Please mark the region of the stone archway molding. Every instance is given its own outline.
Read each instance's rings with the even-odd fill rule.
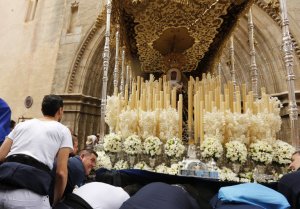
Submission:
[[[85,56],[87,48],[96,37],[95,36],[100,29],[101,28],[106,25],[104,23],[105,19],[105,15],[104,11],[106,10],[102,10],[102,11],[98,16],[95,22],[90,29],[82,42],[72,63],[70,73],[65,90],[65,92],[70,93],[74,93],[74,83],[77,76],[79,72],[78,71],[79,68],[84,56]]]
[[[271,5],[268,5],[262,2],[262,0],[255,0],[255,4],[261,9],[265,12],[275,21],[280,28],[281,26],[281,20],[280,13],[277,13]],[[294,47],[294,51],[298,59],[300,60],[300,45],[299,45],[297,40],[293,37],[295,37],[290,30],[290,34],[292,42]]]

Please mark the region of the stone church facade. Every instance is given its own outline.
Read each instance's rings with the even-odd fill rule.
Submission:
[[[90,134],[99,133],[99,129],[103,60],[102,56],[105,38],[105,5],[106,1],[102,0],[21,0],[5,0],[0,2],[0,47],[1,51],[0,60],[0,95],[10,106],[12,110],[12,118],[17,121],[41,116],[40,108],[41,100],[45,94],[53,93],[61,95],[65,101],[65,112],[63,123],[68,126],[83,139]],[[280,23],[280,15],[276,1],[256,0],[251,7],[253,16],[255,38],[256,56],[258,71],[259,87],[265,87],[268,93],[279,97],[284,104],[282,111],[283,126],[278,136],[289,142],[289,134],[288,101],[285,66],[281,50],[282,40],[282,33]],[[239,18],[232,34],[235,40],[235,60],[237,82],[251,85],[248,34],[247,15],[243,14]],[[287,2],[291,33],[294,45],[294,72],[296,77],[295,85],[297,100],[299,100],[300,90],[300,7],[298,0],[289,0]],[[219,58],[222,68],[222,81],[230,81],[230,71],[228,63],[228,48],[226,44],[219,54]],[[112,33],[110,66],[108,80],[108,95],[112,94],[113,89],[114,43]],[[30,95],[32,105],[24,106],[25,100]],[[208,72],[214,73],[216,69],[207,69]],[[139,69],[132,68],[139,74]]]

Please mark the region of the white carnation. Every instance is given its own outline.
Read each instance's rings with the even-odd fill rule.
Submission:
[[[162,146],[162,143],[160,139],[157,137],[151,136],[147,138],[146,138],[144,142],[144,150],[145,154],[147,154],[151,156],[160,155],[162,151],[161,144]]]
[[[175,138],[168,139],[164,146],[165,154],[170,157],[177,157],[177,158],[181,157],[185,150],[185,148],[182,142],[179,138],[173,137]]]
[[[132,135],[128,137],[127,137],[124,142],[124,149],[125,153],[133,155],[136,154],[140,154],[142,151],[142,143],[140,137],[136,135]]]

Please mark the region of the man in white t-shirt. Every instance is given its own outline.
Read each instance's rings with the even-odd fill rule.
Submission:
[[[123,188],[100,182],[92,182],[84,185],[74,190],[73,193],[67,196],[64,201],[58,204],[52,209],[119,209],[123,202],[129,199],[129,195]]]
[[[51,180],[50,170],[52,169],[55,157],[57,157],[57,167],[54,197],[54,204],[60,200],[64,191],[66,185],[68,172],[67,167],[68,157],[73,148],[71,134],[68,128],[59,123],[63,115],[63,102],[62,98],[56,95],[46,95],[43,100],[42,107],[43,118],[29,120],[18,124],[8,136],[0,148],[0,162],[4,162],[0,166],[0,208],[11,209],[16,209],[51,208],[48,199],[48,193]]]

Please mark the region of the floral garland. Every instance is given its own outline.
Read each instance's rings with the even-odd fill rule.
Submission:
[[[156,111],[149,112],[147,111],[140,111],[140,117],[139,122],[140,132],[143,139],[144,137],[144,139],[148,137],[156,134],[157,121],[156,120]]]
[[[118,170],[127,169],[129,168],[128,162],[123,160],[119,160],[119,161],[115,163],[114,168],[114,169]]]
[[[117,134],[112,133],[104,136],[104,140],[103,147],[105,151],[116,153],[121,151],[122,149],[122,141],[121,136]]]
[[[167,140],[168,139],[176,136],[178,132],[178,123],[179,119],[178,112],[173,108],[166,108],[168,109],[164,109],[160,112],[159,121],[159,127],[160,131],[159,138],[163,140]]]
[[[231,141],[225,144],[226,150],[226,158],[233,162],[245,163],[247,159],[247,149],[244,143],[243,143],[239,141],[233,140],[235,141]]]
[[[254,161],[266,164],[266,165],[271,163],[273,158],[273,146],[266,141],[262,141],[260,140],[251,144],[250,145],[249,155]]]
[[[291,145],[286,142],[285,142],[281,140],[276,140],[274,144],[273,143],[273,148],[274,152],[273,161],[279,164],[284,165],[291,163],[291,159],[292,155],[295,151],[295,148]]]
[[[181,157],[185,150],[185,148],[182,142],[179,138],[174,137],[172,138],[167,140],[167,141],[164,146],[165,154],[170,157],[177,157],[177,158]]]
[[[156,155],[160,155],[162,150],[161,146],[162,144],[162,143],[158,137],[151,136],[147,138],[146,138],[144,142],[144,152],[152,157]]]
[[[98,155],[95,168],[97,169],[100,168],[105,168],[111,170],[112,168],[112,164],[110,160],[110,157],[107,155],[106,155],[104,151],[98,151],[97,153]]]
[[[124,149],[125,153],[133,155],[136,154],[140,154],[142,151],[142,143],[140,137],[137,135],[132,135],[128,137],[127,137],[124,142]]]
[[[119,129],[121,133],[121,134],[124,138],[128,137],[133,134],[135,134],[137,133],[138,119],[138,115],[136,110],[123,110],[119,116]]]
[[[200,146],[201,154],[202,157],[207,158],[213,157],[214,158],[220,158],[223,153],[223,147],[219,139],[218,138],[210,137],[205,136],[204,138],[205,138],[203,142]]]

